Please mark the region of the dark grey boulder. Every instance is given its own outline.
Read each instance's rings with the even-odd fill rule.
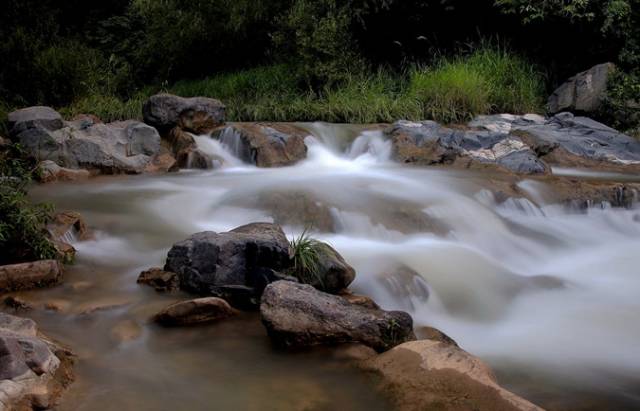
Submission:
[[[288,270],[292,263],[288,239],[280,227],[270,223],[252,223],[224,233],[203,232],[192,235],[187,239],[173,245],[168,254],[164,270],[177,273],[180,279],[180,287],[186,291],[203,295],[212,295],[228,299],[234,305],[249,306],[257,304],[264,288],[270,283],[286,277],[279,273]]]
[[[226,108],[219,100],[203,97],[199,97],[185,98],[169,94],[157,94],[149,98],[143,107],[143,114],[144,122],[156,128],[163,134],[168,132],[175,127],[178,127],[185,131],[201,134],[208,133],[216,127],[224,124]]]
[[[554,114],[565,111],[569,111],[579,113],[593,113],[599,110],[603,101],[606,96],[608,77],[615,69],[614,63],[603,63],[595,66],[583,72],[577,74],[569,79],[555,90],[548,100],[548,109],[549,113]]]
[[[302,282],[309,284],[322,291],[332,293],[336,293],[347,288],[354,280],[356,276],[356,272],[343,258],[339,253],[328,244],[321,242],[316,242],[315,247],[317,258],[317,266],[314,273],[305,273]]]
[[[34,106],[17,110],[8,114],[7,118],[10,132],[12,135],[16,135],[26,130],[40,127],[49,131],[54,131],[64,127],[65,125],[63,120],[60,114],[52,108],[44,106]]]
[[[267,286],[262,297],[260,308],[263,323],[275,344],[285,347],[301,347],[314,345],[359,342],[381,352],[407,341],[415,340],[412,317],[403,311],[386,311],[350,303],[344,298],[322,292],[309,285],[285,281],[278,281]]]

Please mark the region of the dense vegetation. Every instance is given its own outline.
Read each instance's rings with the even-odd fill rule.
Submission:
[[[33,205],[27,200],[26,189],[31,179],[33,165],[24,159],[16,145],[11,145],[4,147],[0,147],[0,265],[31,261],[35,260],[55,258],[57,254],[55,248],[49,240],[44,227],[50,217],[51,207],[45,204]]]
[[[232,120],[266,120],[389,121],[399,118],[433,118],[445,121],[461,121],[476,113],[502,111],[542,111],[547,92],[568,76],[603,61],[614,61],[621,69],[614,81],[607,106],[602,115],[628,129],[635,114],[626,102],[637,99],[640,82],[640,0],[430,0],[118,0],[107,2],[89,2],[78,0],[5,0],[0,18],[0,59],[6,63],[0,66],[0,112],[24,105],[47,104],[64,110],[66,114],[93,112],[106,120],[139,116],[141,103],[148,95],[165,89],[183,95],[207,95],[223,99],[229,106]]]

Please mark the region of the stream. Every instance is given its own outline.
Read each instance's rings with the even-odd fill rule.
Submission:
[[[58,304],[59,311],[34,311],[30,313],[44,331],[72,348],[77,353],[76,380],[64,397],[59,410],[331,410],[386,410],[391,406],[375,391],[374,382],[351,366],[334,349],[318,349],[287,354],[272,348],[256,312],[214,325],[182,329],[165,329],[149,324],[148,317],[184,295],[163,295],[135,283],[139,272],[152,266],[162,266],[170,245],[200,230],[226,231],[246,223],[265,221],[282,223],[289,238],[300,234],[311,220],[313,236],[334,246],[358,272],[352,291],[370,296],[385,309],[408,310],[417,327],[431,325],[447,333],[464,349],[490,363],[502,385],[544,408],[562,410],[639,409],[640,401],[640,209],[615,209],[601,205],[580,211],[546,203],[546,183],[531,179],[518,184],[534,201],[510,198],[503,202],[492,194],[490,180],[482,174],[436,168],[409,167],[390,161],[391,146],[378,131],[364,131],[357,125],[303,124],[313,136],[307,137],[308,158],[295,166],[263,170],[243,163],[234,156],[234,148],[204,136],[197,138],[200,149],[223,161],[224,168],[151,176],[100,177],[84,183],[42,185],[31,190],[33,199],[52,202],[58,209],[79,211],[96,234],[92,241],[73,242],[78,251],[76,264],[68,268],[64,284],[53,289],[26,292],[19,295]]]

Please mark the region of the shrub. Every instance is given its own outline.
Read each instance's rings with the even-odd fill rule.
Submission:
[[[21,159],[21,152],[18,147],[12,146],[5,152],[0,154],[0,264],[9,264],[44,259],[56,258],[57,253],[55,248],[49,240],[44,225],[49,221],[52,207],[46,204],[33,205],[29,203],[26,193],[26,187],[30,180],[31,170],[30,164]]]
[[[607,96],[604,101],[602,111],[599,116],[614,127],[633,135],[640,136],[640,73],[627,73],[620,70],[616,70],[609,79],[608,84]]]

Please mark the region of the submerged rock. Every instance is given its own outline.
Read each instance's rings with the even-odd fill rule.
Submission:
[[[75,181],[86,180],[92,175],[88,170],[78,169],[73,169],[61,167],[53,161],[49,160],[45,160],[38,165],[39,171],[39,181],[45,183],[57,181]]]
[[[304,138],[309,135],[306,131],[292,124],[282,123],[233,123],[214,132],[213,136],[229,147],[236,156],[246,162],[261,167],[278,167],[290,165],[306,158],[307,148],[304,142]]]
[[[0,266],[0,292],[6,292],[30,289],[54,285],[60,282],[62,278],[62,268],[60,263],[56,260],[42,260],[40,261]]]
[[[164,134],[177,127],[184,131],[191,132],[198,134],[203,134],[211,132],[214,128],[224,124],[225,120],[226,107],[219,100],[203,97],[184,98],[179,96],[168,94],[157,94],[149,98],[143,107],[143,114],[144,122],[154,127]]]
[[[443,410],[482,410],[491,411],[502,410],[541,411],[542,409],[501,387],[490,369],[484,362],[449,342],[442,342],[430,340],[407,342],[364,362],[364,368],[379,374],[382,380],[381,389],[389,395],[399,410],[413,411],[434,409]]]
[[[588,70],[577,74],[569,79],[555,90],[548,100],[547,106],[550,113],[554,114],[565,111],[584,113],[592,113],[597,112],[606,96],[608,80],[609,76],[615,71],[615,67],[613,63],[603,63],[592,67]]]
[[[238,311],[232,308],[225,300],[215,297],[206,297],[197,299],[182,301],[168,306],[153,317],[154,321],[160,324],[168,326],[182,326],[206,323],[218,321],[238,314]]]
[[[36,324],[31,320],[0,313],[0,410],[48,409],[54,406],[57,399],[72,380],[69,353],[39,335]]]
[[[159,292],[169,292],[179,290],[179,279],[176,273],[165,271],[160,268],[152,268],[142,272],[137,279],[137,283],[149,285]]]
[[[271,282],[284,278],[280,273],[288,269],[292,265],[289,243],[280,226],[268,223],[253,223],[235,229],[225,233],[203,232],[192,235],[187,239],[173,245],[169,252],[164,269],[178,274],[181,289],[198,294],[219,296],[230,300],[235,305],[256,306],[265,286]]]
[[[357,342],[367,345],[378,351],[385,351],[401,343],[415,339],[412,328],[413,323],[409,314],[399,311],[384,311],[350,303],[341,297],[321,292],[309,285],[283,281],[278,281],[267,286],[262,297],[260,308],[263,322],[271,339],[278,345],[286,347],[298,347],[322,344],[331,344]]]

